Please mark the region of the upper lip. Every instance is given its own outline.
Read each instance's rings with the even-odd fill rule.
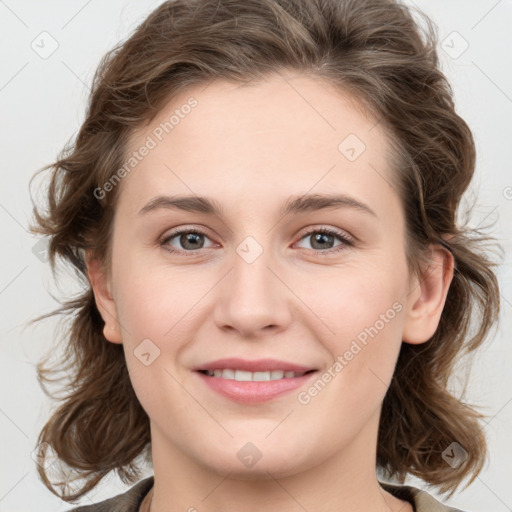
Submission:
[[[314,368],[309,367],[285,361],[273,359],[268,359],[248,360],[236,358],[224,358],[202,364],[194,368],[195,371],[222,369],[235,369],[253,372],[262,371],[271,371],[275,370],[292,371],[298,373],[314,370]]]

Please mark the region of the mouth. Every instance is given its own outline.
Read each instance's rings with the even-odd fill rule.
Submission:
[[[252,361],[231,358],[211,362],[194,369],[194,371],[207,386],[211,390],[230,400],[244,404],[256,404],[269,401],[292,391],[305,384],[313,374],[317,373],[317,369],[289,362],[269,359]]]
[[[287,371],[283,370],[261,371],[256,371],[254,372],[237,369],[216,369],[212,370],[197,370],[201,373],[210,377],[216,378],[220,378],[242,382],[260,382],[271,381],[301,377],[312,372],[317,371],[312,369],[304,372]]]

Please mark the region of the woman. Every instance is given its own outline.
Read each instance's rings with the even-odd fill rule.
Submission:
[[[37,232],[51,236],[50,255],[71,262],[84,278],[84,295],[63,307],[74,316],[63,364],[70,378],[67,397],[42,430],[39,440],[41,458],[52,449],[62,464],[37,468],[47,487],[67,501],[77,500],[114,469],[125,482],[136,482],[144,457],[152,462],[154,475],[109,501],[75,510],[163,511],[176,510],[333,510],[450,511],[424,491],[379,480],[376,470],[401,482],[408,473],[453,493],[465,477],[477,478],[487,451],[477,413],[448,392],[447,381],[458,354],[479,347],[498,315],[499,293],[491,262],[479,251],[482,239],[456,222],[457,206],[473,175],[475,156],[471,131],[455,112],[449,86],[438,67],[433,27],[422,33],[407,9],[394,1],[303,0],[179,1],[162,3],[126,41],[106,56],[96,74],[87,115],[74,145],[53,164],[47,211],[35,210]],[[53,369],[40,365],[41,379],[50,379]]]

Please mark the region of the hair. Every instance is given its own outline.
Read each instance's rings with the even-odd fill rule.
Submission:
[[[451,88],[440,68],[436,48],[437,30],[429,18],[420,14],[423,24],[416,21],[410,8],[392,0],[178,0],[162,2],[132,33],[104,56],[95,74],[84,121],[74,141],[67,144],[54,163],[39,170],[51,170],[44,211],[35,206],[33,232],[48,236],[50,264],[55,272],[57,258],[73,266],[83,286],[81,293],[52,314],[64,314],[70,321],[63,353],[57,363],[40,362],[37,375],[44,390],[60,370],[67,377],[59,404],[37,438],[43,459],[50,447],[59,458],[60,481],[52,482],[44,463],[37,468],[46,487],[66,501],[73,501],[90,491],[110,472],[115,470],[124,483],[133,483],[141,473],[136,459],[147,451],[151,441],[148,416],[138,401],[131,385],[121,345],[107,342],[87,274],[86,257],[90,253],[108,265],[114,212],[120,187],[115,187],[100,200],[95,193],[125,164],[130,135],[140,127],[146,126],[174,96],[192,86],[220,79],[243,83],[287,70],[310,74],[345,91],[385,126],[396,157],[393,165],[403,205],[406,224],[406,252],[410,268],[419,273],[421,259],[435,242],[454,254],[455,272],[437,330],[429,341],[421,345],[402,344],[394,376],[383,402],[377,445],[377,465],[385,474],[402,482],[409,473],[444,491],[454,491],[467,476],[475,479],[484,465],[487,449],[480,421],[483,416],[449,391],[449,380],[458,357],[478,349],[499,317],[499,291],[493,263],[483,248],[492,239],[481,231],[459,224],[457,216],[460,201],[474,174],[475,146],[469,126],[455,111]],[[441,455],[455,441],[467,452],[467,461],[453,469]]]

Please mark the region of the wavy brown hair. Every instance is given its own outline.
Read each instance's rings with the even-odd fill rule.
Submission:
[[[60,458],[56,467],[37,466],[44,485],[67,501],[75,500],[96,486],[106,474],[115,470],[125,483],[133,483],[140,475],[138,462],[150,445],[149,421],[132,388],[121,345],[108,342],[103,335],[103,321],[97,309],[86,272],[86,253],[91,252],[108,266],[112,224],[119,186],[99,200],[94,193],[126,162],[130,133],[154,119],[163,106],[185,88],[217,79],[246,83],[289,68],[328,81],[356,98],[368,114],[384,124],[395,152],[395,175],[403,203],[407,229],[407,254],[410,268],[417,273],[430,244],[441,243],[455,258],[455,272],[437,331],[427,343],[416,345],[403,343],[393,379],[383,403],[377,450],[377,464],[386,474],[403,482],[407,474],[415,475],[445,491],[454,491],[466,477],[476,478],[485,461],[486,443],[479,421],[483,416],[449,392],[449,378],[458,357],[479,348],[497,319],[499,308],[499,289],[486,243],[491,239],[482,232],[457,223],[458,205],[472,178],[475,164],[475,146],[469,127],[455,112],[451,88],[440,69],[436,50],[437,32],[428,17],[420,24],[406,6],[391,0],[178,0],[162,3],[128,37],[105,55],[96,72],[84,121],[74,141],[65,146],[55,162],[40,171],[51,171],[45,208],[35,206],[33,231],[48,236],[50,263],[55,270],[58,258],[72,265],[81,279],[84,292],[66,303],[58,311],[71,319],[58,363],[41,362],[37,372],[44,388],[62,372],[60,403],[39,435],[41,457],[50,446]],[[442,452],[454,441],[467,450],[467,461],[454,469],[442,459]],[[53,483],[49,471],[59,467],[61,471]]]

